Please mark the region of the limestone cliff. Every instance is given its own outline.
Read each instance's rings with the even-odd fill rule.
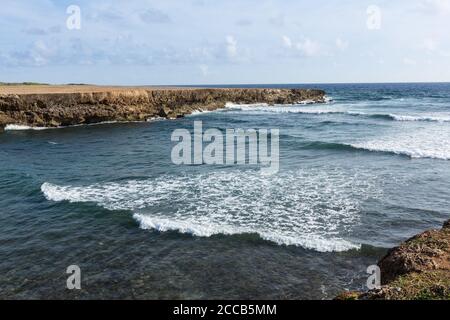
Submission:
[[[0,128],[8,124],[17,124],[41,127],[53,127],[95,123],[106,121],[143,121],[155,117],[163,117],[171,119],[183,116],[197,110],[212,110],[223,108],[227,102],[242,103],[291,104],[304,101],[309,101],[319,103],[324,101],[325,92],[321,90],[283,89],[247,89],[235,88],[229,89],[193,88],[115,88],[87,87],[82,90],[52,90],[51,85],[36,92],[23,90],[0,90]]]

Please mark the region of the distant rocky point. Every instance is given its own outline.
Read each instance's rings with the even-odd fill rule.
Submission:
[[[66,85],[62,86],[42,85],[12,85],[0,85],[0,129],[9,124],[24,125],[35,127],[55,127],[97,123],[107,121],[144,121],[157,117],[172,119],[182,117],[195,111],[209,111],[224,108],[227,102],[242,104],[256,103],[279,104],[291,104],[304,102],[319,103],[325,102],[325,92],[321,90],[307,89],[220,88],[186,88],[164,87],[108,87],[85,85]]]
[[[27,86],[38,85],[40,86],[49,85],[45,83],[29,82],[13,83],[15,82],[9,83],[11,82],[0,82],[0,86]]]

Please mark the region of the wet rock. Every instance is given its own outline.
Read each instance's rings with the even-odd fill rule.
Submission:
[[[336,299],[368,299],[372,300],[383,299],[391,299],[395,300],[404,299],[413,300],[422,299],[441,299],[450,300],[450,219],[444,223],[442,230],[432,230],[426,231],[409,239],[399,246],[392,249],[378,262],[381,272],[381,279],[383,286],[379,289],[371,290],[367,292],[359,293],[352,292],[351,295],[340,294]]]
[[[382,279],[382,283],[386,284],[392,281],[402,275],[413,272],[421,272],[429,270],[450,270],[450,235],[449,220],[444,225],[443,229],[439,230],[430,230],[413,237],[398,247],[391,249],[385,257],[380,260],[378,264],[381,270]]]

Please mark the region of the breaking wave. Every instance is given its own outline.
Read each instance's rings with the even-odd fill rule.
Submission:
[[[352,143],[335,143],[316,141],[305,144],[303,148],[307,149],[326,150],[356,151],[379,152],[388,153],[406,156],[412,158],[427,158],[445,160],[450,160],[450,142],[444,140],[436,141],[423,141],[412,138],[410,139],[389,140],[388,138],[383,140],[376,140],[364,142]]]
[[[34,130],[43,130],[50,129],[52,128],[44,127],[33,127],[25,125],[7,124],[4,129],[6,131],[17,131]]]
[[[163,232],[171,230],[200,237],[208,237],[218,234],[226,235],[252,233],[257,234],[263,239],[282,245],[293,245],[322,252],[341,251],[360,248],[360,244],[351,242],[347,237],[360,220],[360,204],[370,197],[377,197],[381,192],[376,178],[363,172],[353,172],[331,168],[329,170],[309,169],[282,173],[272,176],[263,176],[254,171],[219,171],[210,173],[181,176],[162,176],[154,179],[129,181],[124,183],[109,183],[86,186],[61,186],[45,182],[40,188],[47,199],[53,201],[88,202],[96,204],[110,210],[131,210],[142,229],[151,229]]]
[[[240,104],[226,103],[226,109],[234,111],[243,111],[253,113],[294,113],[317,114],[342,114],[345,112],[338,110],[334,110],[330,108],[316,108],[318,107],[311,108],[310,106],[306,107],[305,104],[287,105],[278,105],[270,106],[267,104],[262,103],[260,104]]]
[[[267,104],[237,104],[229,103],[225,106],[228,110],[241,111],[252,113],[294,113],[314,115],[325,115],[329,114],[346,115],[369,118],[397,121],[415,121],[438,122],[450,122],[450,115],[446,113],[444,114],[422,115],[405,115],[386,113],[372,113],[359,111],[347,110],[340,107],[335,107],[331,106],[327,107],[315,107],[300,105],[280,105],[270,106]]]
[[[275,243],[279,245],[290,245],[297,246],[322,252],[339,252],[354,249],[360,249],[361,246],[342,239],[325,239],[324,237],[313,235],[287,236],[278,234],[276,231],[270,232],[261,232],[252,228],[238,227],[227,225],[220,225],[200,224],[193,220],[174,220],[163,218],[149,216],[135,213],[133,216],[135,220],[139,222],[141,228],[145,230],[153,229],[160,232],[175,231],[185,234],[189,234],[200,237],[210,237],[214,235],[218,235],[257,234],[261,239]]]
[[[450,116],[421,116],[401,115],[397,115],[391,114],[390,117],[397,121],[420,121],[439,122],[450,122]]]
[[[96,126],[109,124],[128,123],[142,123],[145,121],[100,121],[102,122],[90,123],[86,123],[66,126],[52,127],[36,127],[24,125],[10,124],[6,125],[4,129],[6,131],[20,131],[37,130],[35,131],[48,130],[61,129],[78,127],[87,126]],[[149,118],[144,122],[153,122],[165,120],[165,118],[157,117],[152,117],[154,118]]]
[[[450,160],[450,145],[448,141],[436,142],[430,145],[417,143],[413,140],[409,141],[410,142],[401,140],[397,141],[375,140],[366,142],[351,144],[350,146],[356,149],[378,152],[384,152],[407,156],[411,158],[425,158],[445,160]]]
[[[438,122],[450,122],[450,116],[446,115],[434,115],[436,116],[430,115],[400,115],[394,114],[372,113],[358,112],[352,111],[348,111],[347,114],[355,116],[365,116],[367,117],[383,119],[397,121],[415,121]]]

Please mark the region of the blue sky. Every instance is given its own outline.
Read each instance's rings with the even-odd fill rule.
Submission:
[[[135,85],[154,84],[231,84],[254,83],[306,83],[450,81],[450,0],[395,0],[391,1],[339,0],[318,0],[314,1],[294,0],[126,0],[76,0],[2,0],[0,14],[0,81],[35,81],[53,83],[83,83]],[[81,29],[69,30],[65,24],[69,16],[66,11],[70,5],[77,5],[81,10]]]

